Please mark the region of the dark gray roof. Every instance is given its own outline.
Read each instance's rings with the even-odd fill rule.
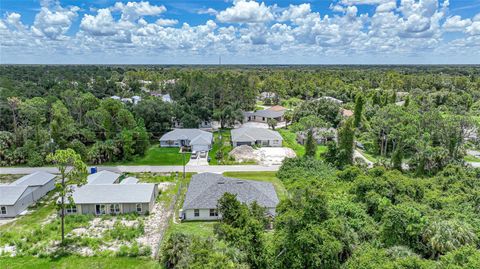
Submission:
[[[237,199],[241,202],[249,204],[255,201],[263,207],[272,208],[276,207],[279,201],[273,185],[268,182],[263,182],[225,177],[219,174],[207,173],[193,175],[189,185],[183,207],[183,209],[207,209],[216,208],[218,199],[226,192],[237,195]]]
[[[245,127],[241,127],[243,128],[233,129],[231,132],[231,140],[235,142],[253,142],[259,140],[283,140],[282,136],[276,131],[271,130],[263,128]]]
[[[27,190],[28,186],[24,185],[19,186],[13,185],[0,185],[0,205],[14,205],[18,199],[22,196],[25,191]]]
[[[209,132],[198,129],[175,129],[163,135],[160,139],[160,141],[168,141],[185,140],[189,140],[191,141],[190,145],[198,144],[199,145],[210,145],[212,141],[213,137],[213,134]]]
[[[41,171],[38,171],[20,178],[14,182],[9,185],[16,186],[42,186],[46,184],[52,180],[56,177],[55,175],[45,172]]]

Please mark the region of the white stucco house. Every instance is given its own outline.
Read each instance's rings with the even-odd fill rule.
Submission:
[[[47,193],[55,188],[55,175],[44,172],[36,172],[22,177],[9,185],[0,185],[0,218],[8,218],[15,217],[26,210],[30,206],[47,194]]]
[[[158,188],[157,184],[145,183],[138,183],[138,179],[132,177],[122,178],[120,174],[107,171],[103,171],[92,174],[87,177],[87,184],[78,187],[73,185],[73,190],[71,197],[75,203],[66,207],[66,214],[92,214],[96,215],[115,214],[122,214],[135,212],[139,214],[146,214],[153,209],[158,192]]]
[[[209,132],[203,130],[197,129],[175,129],[163,135],[160,139],[160,147],[190,147],[192,152],[207,151],[211,149],[213,141],[213,134]]]
[[[217,211],[218,200],[226,193],[234,194],[240,202],[249,204],[255,201],[261,206],[265,207],[269,215],[274,216],[276,207],[279,202],[276,192],[272,183],[224,177],[223,175],[211,173],[201,173],[193,176],[188,187],[181,215],[183,220],[217,220],[221,218],[221,214]]]
[[[248,127],[244,127],[240,128],[231,130],[231,137],[232,145],[235,147],[243,145],[247,145],[251,146],[258,145],[256,146],[277,147],[281,147],[283,140],[282,136],[276,131],[270,130],[271,129]]]

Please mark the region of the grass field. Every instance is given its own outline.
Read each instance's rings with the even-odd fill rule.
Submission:
[[[296,134],[292,131],[291,130],[282,128],[283,129],[277,129],[277,130],[282,136],[284,140],[283,141],[283,146],[286,147],[290,148],[294,150],[297,156],[304,156],[305,152],[305,149],[303,145],[299,144],[296,140]],[[318,145],[317,147],[317,151],[316,155],[317,159],[321,159],[321,154],[327,151],[327,147],[323,145]]]
[[[472,162],[480,162],[480,158],[478,158],[474,156],[470,155],[466,155],[464,158],[465,161]]]
[[[163,148],[158,145],[154,145],[149,148],[144,156],[136,159],[132,161],[121,162],[109,163],[103,164],[106,165],[183,165],[183,156],[179,152],[179,148]],[[190,155],[189,153],[185,153],[185,160],[186,164],[189,161]]]
[[[56,268],[69,269],[105,269],[128,268],[140,269],[147,268],[164,268],[155,260],[135,258],[111,257],[86,257],[68,256],[56,259],[44,258],[26,257],[4,258],[0,258],[0,268],[9,269],[52,269]]]
[[[213,133],[214,135],[214,142],[211,149],[208,154],[209,158],[211,159],[210,164],[213,165],[223,164],[224,163],[220,163],[216,156],[218,151],[221,150],[223,153],[223,160],[229,159],[228,158],[228,153],[232,150],[231,141],[231,135],[230,130],[221,130]],[[220,137],[221,134],[221,139]]]

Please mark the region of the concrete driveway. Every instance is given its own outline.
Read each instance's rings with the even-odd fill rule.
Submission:
[[[188,161],[187,166],[207,166],[209,165],[208,160],[208,152],[205,157],[202,158],[200,153],[198,153],[197,158],[194,159],[190,158],[189,163]]]

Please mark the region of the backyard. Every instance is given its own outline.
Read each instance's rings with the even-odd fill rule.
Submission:
[[[283,146],[286,147],[290,148],[294,150],[297,156],[304,156],[305,154],[305,147],[297,142],[296,139],[296,133],[288,129],[282,128],[280,129],[275,129],[282,135],[283,139]],[[317,159],[322,159],[321,154],[327,151],[327,146],[323,145],[318,145],[316,155]]]

